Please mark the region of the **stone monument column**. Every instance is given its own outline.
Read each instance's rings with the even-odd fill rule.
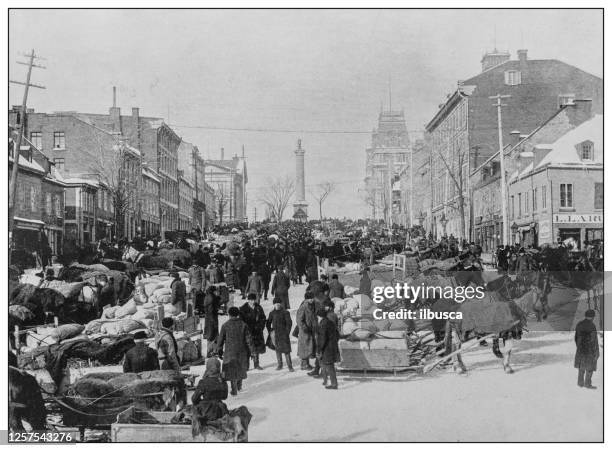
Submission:
[[[304,161],[305,149],[302,148],[301,139],[298,139],[297,148],[294,152],[296,156],[296,180],[295,201],[293,205],[294,209],[294,214],[292,218],[305,221],[307,218],[307,210],[308,204],[305,198],[305,174]]]

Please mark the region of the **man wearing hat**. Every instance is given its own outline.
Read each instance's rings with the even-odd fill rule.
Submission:
[[[174,320],[168,317],[162,320],[161,327],[155,338],[156,349],[158,350],[157,355],[159,362],[160,369],[165,370],[171,370],[180,371],[180,367],[177,356],[178,346],[172,330],[174,326]]]
[[[338,336],[336,325],[328,317],[328,313],[324,307],[317,311],[317,316],[319,320],[316,343],[317,351],[317,359],[322,369],[323,383],[326,389],[337,389],[338,385],[335,367],[335,363],[339,361]],[[331,385],[327,385],[328,377],[330,381]]]
[[[139,331],[134,334],[134,338],[135,346],[131,348],[126,352],[123,367],[124,373],[139,373],[145,371],[152,371],[160,369],[158,358],[158,353],[146,344],[147,334],[143,331]]]
[[[171,303],[175,308],[177,312],[184,312],[186,308],[185,301],[186,303],[186,287],[184,282],[180,278],[178,272],[174,272],[170,275],[175,279],[172,282],[170,287],[172,291],[171,294]]]
[[[574,365],[578,372],[578,386],[590,389],[596,389],[591,382],[593,372],[597,370],[597,361],[599,357],[599,345],[596,326],[593,321],[595,317],[595,311],[590,309],[585,312],[585,318],[576,325],[575,340],[577,349],[576,350]]]
[[[291,347],[290,336],[292,325],[292,321],[290,313],[284,309],[282,300],[278,298],[273,298],[274,308],[270,313],[266,322],[266,326],[271,344],[273,345],[276,353],[277,361],[277,366],[276,370],[281,370],[283,367],[283,353],[290,373],[294,371],[291,358]]]
[[[242,388],[242,381],[247,378],[247,372],[249,365],[249,356],[253,350],[253,343],[252,338],[247,326],[240,318],[240,310],[236,307],[231,307],[228,312],[229,316],[229,320],[222,325],[217,342],[217,350],[222,357],[223,361],[222,371],[226,381],[230,381],[231,387],[231,395],[236,396]]]

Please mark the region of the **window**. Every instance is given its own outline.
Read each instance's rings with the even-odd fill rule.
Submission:
[[[42,133],[40,132],[31,132],[30,136],[30,140],[33,146],[37,148],[38,150],[42,150]]]
[[[536,212],[538,207],[537,208],[538,200],[537,201],[538,194],[538,189],[536,186],[533,191],[533,211]]]
[[[573,105],[574,103],[575,95],[573,94],[563,94],[558,96],[558,100],[559,108],[561,108],[568,105]]]
[[[594,208],[600,210],[598,209],[603,209],[604,202],[603,198],[604,192],[603,187],[603,183],[595,183],[594,191],[595,195],[594,204]]]
[[[98,209],[101,210],[103,209],[104,191],[100,191],[98,194]]]
[[[544,211],[547,207],[547,194],[546,185],[543,185],[542,188],[542,208]]]
[[[524,197],[525,203],[524,210],[526,215],[529,211],[529,197],[528,192],[525,192],[525,199]]]
[[[48,215],[52,215],[52,194],[50,193],[46,193],[45,212]]]
[[[521,84],[521,71],[511,70],[504,73],[505,77],[505,84],[510,86],[519,85]]]
[[[515,211],[515,205],[514,196],[511,196],[511,218],[509,219],[514,219]]]
[[[62,172],[65,170],[65,158],[54,158],[53,161],[55,165],[56,170],[58,170]]]
[[[517,217],[519,217],[519,219],[522,215],[522,193],[519,193],[518,196],[518,213]]]
[[[573,185],[571,184],[560,184],[560,208],[573,208],[573,195],[572,197]]]
[[[589,141],[588,141],[581,144],[581,159],[584,160],[593,160],[593,143]]]
[[[55,199],[55,213],[56,217],[61,218],[63,211],[62,213],[61,199],[62,201],[61,196],[60,194],[56,194]]]
[[[32,212],[36,212],[37,210],[36,202],[37,200],[37,195],[36,190],[34,186],[31,186],[30,189],[30,209]]]
[[[59,149],[64,149],[65,147],[65,136],[64,132],[54,132],[54,146],[52,147]]]

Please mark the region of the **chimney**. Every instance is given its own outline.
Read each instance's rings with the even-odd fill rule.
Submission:
[[[134,142],[136,148],[140,151],[141,145],[141,136],[139,122],[139,108],[133,106],[132,111],[132,122]]]
[[[220,153],[220,159],[223,160],[224,160],[224,149],[222,146]]]
[[[526,63],[527,59],[528,50],[526,49],[519,49],[521,50],[517,50],[517,53],[518,59],[521,64],[522,65]]]
[[[246,158],[245,157],[245,148],[243,144],[242,146],[242,159]]]
[[[113,131],[121,133],[122,132],[121,128],[120,109],[116,105],[116,87],[113,86],[113,106],[109,110],[109,114],[111,122],[113,126]]]
[[[515,130],[510,132],[511,140],[510,138],[510,143],[512,147],[516,146],[520,141],[522,139],[521,136],[520,131]]]
[[[593,117],[592,110],[592,99],[575,99],[573,105],[569,105],[565,107],[565,111],[572,125],[577,126]]]
[[[507,52],[499,52],[496,48],[492,52],[488,52],[484,54],[481,60],[482,72],[483,72],[493,67],[497,66],[506,62],[510,59],[510,54]]]

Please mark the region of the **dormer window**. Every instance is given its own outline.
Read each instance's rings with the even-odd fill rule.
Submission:
[[[570,105],[574,105],[575,95],[573,94],[563,94],[558,96],[559,104],[559,108]]]
[[[505,84],[510,86],[519,85],[521,84],[521,72],[516,70],[508,70],[510,71],[505,71],[504,75],[505,77]]]
[[[590,141],[586,141],[582,143],[581,143],[579,148],[580,150],[580,155],[582,160],[591,161],[593,160],[593,143]]]

